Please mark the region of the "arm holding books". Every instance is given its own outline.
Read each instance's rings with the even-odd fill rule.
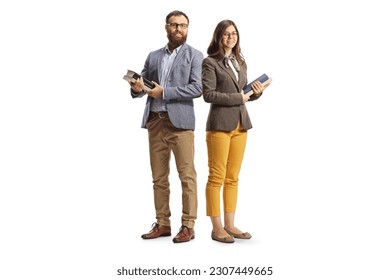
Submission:
[[[246,85],[243,89],[242,94],[246,96],[246,99],[243,95],[244,103],[247,101],[252,101],[258,99],[262,94],[265,89],[271,84],[272,80],[272,79],[265,74],[263,74],[250,83]]]
[[[272,79],[265,74],[262,74],[262,75],[255,79],[255,80],[248,84],[243,88],[244,94],[250,95],[255,94],[261,94],[264,90],[265,88],[269,86],[272,81]]]
[[[123,79],[127,81],[130,84],[131,88],[131,93],[133,97],[141,97],[146,94],[147,94],[152,97],[157,99],[162,97],[163,93],[163,89],[160,85],[153,81],[150,81],[140,75],[134,71],[128,70],[126,75],[124,75]]]
[[[163,94],[163,87],[157,83],[153,81],[151,83],[153,86],[153,88],[149,88],[151,87],[145,85],[145,79],[141,77],[136,80],[137,81],[131,82],[129,82],[131,87],[131,92],[133,97],[141,97],[146,94],[153,98],[158,99],[162,98]]]
[[[142,77],[139,78],[133,81],[128,81],[130,85],[131,89],[131,93],[133,97],[140,97],[147,93],[146,92],[144,82]]]

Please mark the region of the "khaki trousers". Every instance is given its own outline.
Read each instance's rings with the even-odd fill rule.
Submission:
[[[238,187],[238,179],[245,150],[247,137],[247,131],[241,130],[241,126],[239,123],[237,127],[234,131],[229,132],[217,131],[207,131],[206,136],[208,155],[209,174],[206,189],[206,212],[207,216],[220,216],[220,190],[223,184],[223,198],[224,212],[235,212],[236,210]]]
[[[194,132],[191,130],[184,130],[175,128],[170,121],[167,115],[164,117],[151,117],[148,122],[147,126],[149,137],[149,143],[150,161],[153,179],[154,201],[157,223],[166,226],[170,226],[170,219],[171,213],[169,204],[170,196],[170,185],[169,181],[170,165],[170,157],[172,151],[175,158],[176,165],[181,183],[182,191],[182,225],[193,228],[195,220],[197,216],[197,176],[194,164]]]

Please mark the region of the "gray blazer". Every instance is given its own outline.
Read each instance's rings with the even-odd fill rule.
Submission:
[[[170,120],[175,127],[181,129],[186,129],[195,130],[195,116],[193,99],[201,96],[202,91],[201,76],[201,66],[203,58],[203,53],[184,43],[174,62],[168,75],[168,82],[164,90],[164,99],[167,103],[167,109]],[[141,75],[147,79],[154,82],[160,83],[159,72],[160,74],[161,61],[164,55],[165,47],[152,52],[148,56],[144,65]],[[148,120],[150,111],[150,105],[152,97],[148,96],[141,126],[142,128],[146,128],[146,124]],[[144,97],[145,93],[135,94],[131,91],[132,98]]]
[[[206,102],[211,103],[206,126],[207,131],[217,130],[224,131],[231,131],[235,129],[239,121],[241,122],[241,127],[245,130],[252,128],[252,126],[246,107],[243,103],[242,97],[240,92],[247,83],[247,66],[245,62],[240,67],[239,78],[238,81],[232,69],[225,66],[223,59],[218,61],[215,58],[207,57],[203,60],[202,67],[202,77],[203,97]],[[250,99],[250,101],[258,99],[262,94],[257,95],[253,94]]]

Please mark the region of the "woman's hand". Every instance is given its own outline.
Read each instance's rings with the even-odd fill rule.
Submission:
[[[272,80],[270,77],[268,80],[263,83],[258,82],[260,81],[255,81],[252,85],[252,89],[254,94],[260,94],[271,84]]]
[[[243,104],[244,104],[250,99],[250,95],[244,94],[244,92],[242,89],[241,93],[243,100]]]

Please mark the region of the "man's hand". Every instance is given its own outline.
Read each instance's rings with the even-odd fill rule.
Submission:
[[[146,90],[145,91],[148,95],[156,99],[160,99],[162,97],[163,91],[163,87],[156,83],[157,82],[152,81],[152,83],[156,86],[152,89],[149,89],[149,88]]]
[[[132,83],[133,82],[129,82],[130,85],[132,90],[134,91],[132,92],[138,93],[142,92],[144,87],[144,84],[142,76],[141,78],[137,79],[136,81]]]

